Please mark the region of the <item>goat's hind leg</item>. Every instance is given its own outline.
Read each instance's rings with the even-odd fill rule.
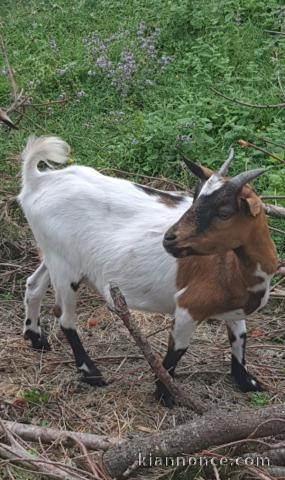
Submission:
[[[49,286],[50,282],[49,272],[43,261],[33,274],[27,279],[24,303],[25,307],[25,311],[24,330],[23,329],[24,338],[31,340],[32,347],[35,349],[39,349],[50,350],[50,346],[46,337],[41,331],[39,315],[40,315],[41,302]]]
[[[235,320],[233,321],[226,321],[227,330],[232,352],[231,370],[231,374],[239,388],[242,392],[257,391],[262,391],[262,387],[256,378],[247,371],[245,361],[246,337],[246,324],[245,320]]]
[[[75,327],[75,321],[76,293],[74,290],[74,285],[71,281],[71,283],[60,288],[57,285],[56,289],[58,297],[58,301],[60,302],[61,315],[59,319],[61,328],[67,340],[70,345],[74,355],[77,368],[83,373],[83,380],[87,383],[94,386],[104,386],[106,383],[100,371],[91,359],[85,350],[79,337]]]

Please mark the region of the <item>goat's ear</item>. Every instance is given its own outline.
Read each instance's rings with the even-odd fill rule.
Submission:
[[[248,198],[241,198],[241,206],[244,212],[249,215],[255,217],[261,213],[262,208],[262,204],[261,200],[257,197],[250,197]]]
[[[213,171],[207,168],[197,164],[189,160],[184,158],[183,160],[188,170],[190,170],[194,175],[200,179],[200,180],[205,181],[211,176],[213,175]]]

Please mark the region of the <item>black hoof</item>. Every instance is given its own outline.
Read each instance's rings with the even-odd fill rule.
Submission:
[[[33,349],[47,351],[51,350],[51,348],[47,339],[45,335],[37,333],[31,330],[27,330],[24,335],[24,337],[27,341],[27,339],[31,340],[31,344]]]
[[[107,383],[104,378],[100,371],[95,367],[94,369],[89,372],[83,372],[82,382],[83,381],[92,386],[103,387],[107,385]]]
[[[156,386],[155,396],[156,400],[160,403],[165,407],[171,409],[175,406],[175,400],[173,396],[160,380],[158,380]]]
[[[250,392],[256,392],[263,391],[264,389],[256,378],[250,374],[246,372],[246,373],[242,378],[236,379],[235,380],[235,381],[239,388],[243,393]]]

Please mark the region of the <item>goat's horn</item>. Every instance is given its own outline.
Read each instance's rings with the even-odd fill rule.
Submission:
[[[221,167],[220,168],[217,173],[220,176],[224,176],[227,172],[230,165],[234,158],[234,149],[232,148],[230,148],[228,157]]]
[[[260,168],[261,169],[248,170],[250,171],[243,172],[232,178],[229,183],[237,190],[240,190],[245,184],[250,182],[257,177],[265,173],[266,169]]]

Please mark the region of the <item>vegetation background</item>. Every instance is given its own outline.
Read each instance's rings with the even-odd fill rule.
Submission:
[[[100,168],[112,167],[139,174],[160,175],[187,180],[180,165],[177,143],[191,157],[215,169],[225,159],[229,146],[241,138],[265,146],[262,137],[281,144],[284,137],[284,108],[264,109],[244,107],[228,101],[214,94],[211,86],[230,96],[255,104],[275,104],[284,101],[284,91],[280,85],[285,72],[285,35],[268,34],[267,30],[283,31],[285,22],[285,11],[281,1],[273,0],[134,0],[81,0],[75,3],[68,0],[23,1],[17,0],[1,0],[1,17],[2,31],[18,85],[30,98],[32,104],[45,104],[26,109],[19,132],[0,130],[1,149],[0,153],[1,171],[12,176],[12,182],[20,165],[10,159],[22,149],[28,134],[58,134],[71,143],[76,162]],[[232,174],[247,168],[266,166],[273,167],[257,184],[263,194],[284,194],[285,178],[285,164],[254,150],[236,148],[236,158]],[[4,63],[0,63],[0,106],[9,105],[10,87]],[[270,146],[271,151],[284,161],[284,147]],[[277,238],[278,244],[282,248],[282,240]]]
[[[285,86],[285,10],[283,2],[276,0],[84,0],[75,2],[68,0],[2,0],[0,8],[1,30],[18,87],[30,98],[30,106],[26,108],[19,124],[19,132],[0,127],[0,197],[19,190],[20,163],[17,158],[29,134],[43,135],[54,134],[61,136],[72,145],[73,158],[77,163],[100,168],[113,168],[129,172],[134,180],[141,181],[141,175],[166,177],[193,185],[182,168],[178,146],[190,157],[212,168],[217,168],[226,157],[230,146],[235,144],[236,158],[230,173],[263,166],[269,167],[268,173],[255,182],[258,192],[267,195],[284,195],[285,183],[284,108],[251,108],[229,101],[213,93],[212,87],[232,98],[259,105],[285,103],[285,90],[282,86],[282,78]],[[4,60],[0,57],[0,104],[3,109],[11,104],[11,89]],[[239,139],[247,140],[268,150],[281,161],[254,149],[242,148],[236,144]],[[280,257],[285,254],[284,234],[274,234]],[[270,220],[272,225],[282,229],[282,222]],[[15,112],[11,116],[14,121],[20,120],[20,114]]]

